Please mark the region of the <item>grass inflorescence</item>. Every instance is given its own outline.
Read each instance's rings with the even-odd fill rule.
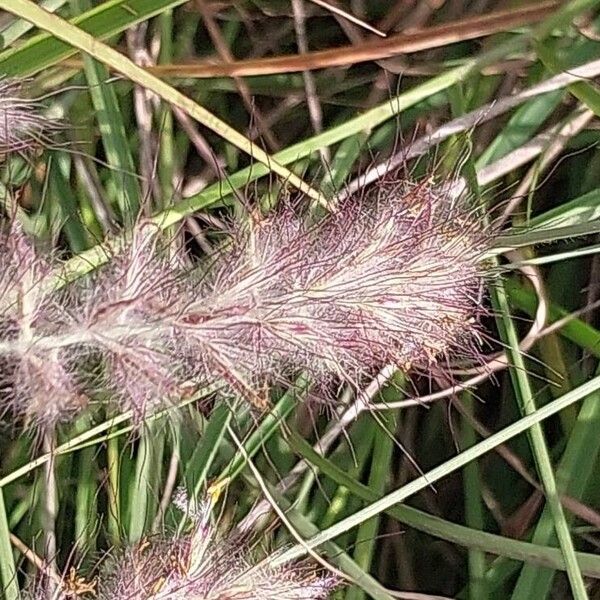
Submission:
[[[203,600],[255,600],[274,598],[285,600],[325,600],[340,583],[336,576],[320,573],[307,563],[287,564],[276,567],[271,565],[273,555],[259,560],[248,537],[236,532],[220,533],[211,521],[211,502],[203,501],[195,510],[184,504],[182,508],[190,522],[189,532],[179,536],[144,540],[105,559],[100,569],[97,584],[97,597],[102,600],[176,600],[180,599]],[[180,493],[178,503],[183,500]]]
[[[220,386],[228,396],[242,397],[255,406],[264,407],[263,386],[287,384],[302,370],[318,382],[343,381],[358,389],[388,364],[408,372],[413,366],[426,370],[441,357],[476,346],[477,319],[487,270],[482,259],[491,240],[467,200],[453,198],[443,187],[429,181],[418,183],[402,181],[347,200],[334,213],[313,224],[289,207],[262,219],[233,224],[226,245],[194,270],[170,255],[159,228],[141,221],[108,264],[84,279],[58,289],[47,282],[61,266],[36,250],[15,222],[3,235],[1,267],[3,323],[0,333],[0,354],[7,364],[4,372],[5,404],[15,414],[44,427],[71,416],[95,398],[106,397],[122,411],[132,410],[138,419],[200,387]]]
[[[297,206],[285,205],[267,216],[232,222],[221,245],[197,265],[171,247],[158,226],[142,218],[121,239],[108,263],[85,277],[65,285],[60,279],[61,259],[36,245],[13,217],[0,235],[0,301],[3,316],[0,324],[1,406],[12,418],[50,434],[58,426],[103,403],[116,412],[130,411],[137,422],[203,387],[220,388],[220,398],[240,397],[256,408],[267,408],[266,389],[289,385],[300,372],[308,375],[323,395],[332,382],[348,384],[357,391],[388,364],[406,372],[416,367],[426,370],[440,358],[475,345],[481,292],[487,275],[482,259],[492,239],[468,200],[451,196],[449,186],[430,181],[388,181],[346,199],[332,213],[313,221]],[[98,590],[99,598],[255,598],[322,599],[337,585],[337,577],[318,577],[310,567],[289,567],[252,566],[245,555],[250,551],[241,539],[217,541],[205,513],[194,515],[194,532],[186,538],[141,541],[102,564]]]
[[[0,158],[5,159],[8,155],[20,153],[24,154],[46,145],[51,141],[51,131],[58,129],[58,122],[44,116],[41,110],[43,106],[39,101],[27,98],[24,94],[24,81],[20,79],[3,77],[0,81]]]

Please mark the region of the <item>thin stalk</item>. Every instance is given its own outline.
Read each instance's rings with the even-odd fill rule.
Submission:
[[[530,442],[549,508],[552,515],[559,543],[564,556],[572,591],[576,600],[586,600],[588,596],[580,569],[575,554],[575,550],[568,523],[560,499],[554,475],[554,470],[541,424],[535,422],[529,430]],[[510,315],[507,295],[500,281],[494,290],[493,298],[500,312],[500,331],[508,345],[507,351],[514,368],[510,372],[516,396],[520,403],[520,408],[524,415],[529,416],[534,415],[536,411],[536,406],[533,393],[522,354],[518,349],[518,337],[514,323]]]
[[[108,483],[107,489],[108,503],[107,526],[109,537],[114,544],[118,543],[120,539],[121,529],[120,488],[119,479],[120,467],[119,440],[116,438],[111,438],[107,440],[107,461]]]
[[[45,431],[43,439],[43,450],[51,457],[44,466],[44,488],[42,493],[43,511],[44,551],[44,555],[46,563],[51,571],[57,572],[57,554],[56,521],[58,514],[58,498],[56,474],[55,437],[54,432],[50,431]],[[47,577],[48,595],[53,595],[56,590],[56,583],[52,577]]]
[[[484,520],[484,512],[481,493],[482,485],[481,475],[478,463],[474,461],[465,467],[464,474],[465,518],[467,525],[473,529],[483,531],[485,527]],[[469,600],[486,600],[488,593],[485,577],[487,568],[485,552],[477,548],[469,548],[468,553],[469,577]],[[477,437],[474,430],[465,419],[462,429],[462,442],[465,447],[470,447],[476,443]],[[463,396],[463,403],[471,412],[473,408],[473,398],[471,393],[467,392]]]

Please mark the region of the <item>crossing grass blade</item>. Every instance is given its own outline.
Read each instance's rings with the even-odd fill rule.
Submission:
[[[185,0],[128,0],[125,4],[124,0],[109,0],[79,15],[70,22],[101,41],[157,15],[166,10],[183,4]],[[30,76],[44,70],[77,53],[77,49],[66,41],[61,40],[49,33],[42,33],[28,39],[21,45],[6,49],[0,53],[0,68],[3,74],[10,76]],[[2,33],[8,36],[3,39],[5,48],[10,41],[31,28],[33,24],[24,19],[16,22],[13,27],[14,33],[9,30]],[[41,5],[46,8],[67,3],[62,0],[52,0]]]
[[[322,531],[305,542],[308,547],[315,548],[380,513],[397,504],[449,474],[461,468],[476,458],[485,454],[497,446],[527,431],[533,426],[556,414],[600,389],[600,376],[597,376],[550,403],[538,409],[475,445],[463,451],[453,458],[430,470],[409,483],[358,511],[353,515]],[[278,557],[277,563],[282,563],[303,555],[306,551],[305,547],[296,545]]]
[[[186,96],[137,65],[127,57],[101,42],[88,33],[53,14],[48,13],[29,0],[1,0],[0,7],[33,23],[42,29],[49,31],[55,36],[119,72],[138,84],[155,93],[165,101],[185,111],[198,121],[221,136],[278,175],[302,192],[320,203],[327,204],[327,200],[318,192],[234,129]]]
[[[529,430],[529,437],[538,472],[545,492],[545,498],[552,516],[553,525],[566,563],[572,593],[577,600],[583,600],[587,598],[587,591],[577,559],[569,525],[559,498],[559,494],[549,450],[543,430],[540,424],[536,422]],[[511,371],[511,377],[516,396],[520,403],[520,409],[524,415],[531,415],[536,413],[536,406],[533,392],[522,355],[518,345],[518,339],[516,329],[509,311],[506,294],[501,284],[494,290],[493,298],[501,316],[498,320],[501,334],[508,348],[509,356],[514,367]]]

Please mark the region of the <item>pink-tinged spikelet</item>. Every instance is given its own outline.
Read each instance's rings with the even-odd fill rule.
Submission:
[[[318,381],[334,376],[358,386],[388,363],[406,370],[412,367],[423,369],[452,352],[473,354],[477,335],[476,320],[480,307],[481,290],[487,274],[482,259],[490,240],[476,211],[463,200],[451,199],[445,189],[428,182],[417,184],[404,181],[392,186],[388,183],[359,198],[351,198],[318,225],[310,227],[291,211],[284,211],[251,228],[240,228],[234,232],[231,249],[217,258],[201,292],[202,303],[191,304],[185,317],[197,326],[187,335],[205,337],[207,368],[231,365],[239,377],[232,387],[240,392],[244,387],[254,389],[262,381],[276,381],[304,369]]]
[[[40,424],[52,424],[93,398],[115,403],[121,410],[131,410],[138,420],[152,410],[185,397],[200,386],[213,385],[229,396],[240,397],[261,408],[265,404],[264,386],[289,383],[301,371],[307,372],[317,384],[337,379],[359,387],[386,365],[425,370],[448,355],[475,355],[481,292],[488,274],[483,258],[491,240],[476,210],[429,181],[417,184],[404,181],[373,188],[372,192],[346,201],[335,213],[310,226],[289,207],[256,224],[232,227],[229,244],[200,269],[202,278],[171,259],[157,226],[141,222],[106,266],[84,281],[68,287],[69,294],[53,292],[47,281],[56,265],[41,257],[16,226],[0,239],[0,303],[5,307],[0,325],[0,359],[9,362],[2,379],[13,410]]]
[[[70,346],[50,342],[69,326],[64,294],[57,293],[49,283],[52,267],[51,263],[40,256],[15,221],[9,230],[0,236],[0,410],[7,407],[15,414],[36,425],[49,426],[80,409],[87,402],[84,394],[79,390],[75,380]]]
[[[0,159],[11,153],[21,153],[29,151],[37,147],[48,143],[48,131],[56,127],[56,123],[43,116],[40,111],[40,106],[38,102],[23,97],[23,81],[18,79],[0,78]]]
[[[178,279],[185,276],[159,247],[160,238],[158,228],[144,222],[138,226],[122,251],[117,255],[89,281],[79,316],[79,336],[86,341],[80,345],[103,359],[104,369],[92,388],[107,392],[123,408],[132,410],[136,419],[171,400],[181,398],[186,391],[192,372],[186,368],[186,356],[173,328],[173,316],[179,313],[187,301],[186,291]]]
[[[210,520],[210,508],[208,503],[191,515],[192,530],[179,538],[146,540],[108,559],[102,568],[98,578],[98,600],[325,600],[339,583],[337,577],[319,572],[306,563],[286,564],[276,567],[270,565],[271,556],[257,563],[247,540],[235,534],[221,536]]]

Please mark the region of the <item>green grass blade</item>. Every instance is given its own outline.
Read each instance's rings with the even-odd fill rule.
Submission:
[[[84,56],[84,69],[107,161],[112,170],[113,188],[119,191],[116,195],[120,213],[124,223],[128,228],[132,227],[137,217],[142,203],[141,192],[135,173],[135,166],[128,142],[124,120],[114,87],[106,82],[109,78],[109,73],[105,66],[88,56]]]
[[[21,19],[18,19],[0,31],[0,50],[3,50],[13,45],[17,40],[28,32],[33,28],[33,25]],[[68,0],[43,0],[40,4],[44,9],[50,12],[54,12],[65,4],[66,4]]]
[[[351,489],[345,485],[345,481],[358,481],[372,449],[372,443],[375,437],[376,426],[374,421],[363,416],[352,426],[350,434],[350,442],[347,446],[347,450],[338,449],[332,456],[330,460],[345,473],[346,479],[343,481],[332,478],[338,485],[329,503],[326,498],[322,503],[326,504],[326,510],[319,506],[314,507],[312,513],[316,521],[318,514],[322,515],[318,522],[320,529],[325,529],[351,513]],[[311,472],[319,473],[322,462],[313,460],[317,455],[309,444],[304,441],[297,432],[293,431],[287,442],[296,454],[304,457],[311,464]],[[313,477],[310,483],[315,483]]]
[[[83,552],[95,552],[95,537],[98,525],[98,519],[97,484],[95,476],[95,463],[96,449],[89,448],[82,451],[76,463],[78,465],[77,488],[75,502],[75,536],[77,548]]]
[[[217,455],[226,434],[227,428],[232,418],[232,411],[228,405],[223,403],[216,407],[209,419],[200,441],[185,469],[184,476],[185,485],[192,498],[197,499],[201,497],[211,467]]]
[[[71,249],[75,254],[89,247],[88,234],[81,220],[76,199],[74,196],[70,181],[71,169],[71,158],[67,155],[55,153],[49,172],[49,187],[52,204],[56,209],[58,223],[64,223],[63,228]]]
[[[17,573],[14,561],[11,542],[10,541],[10,532],[4,500],[4,492],[0,488],[0,581],[1,587],[0,591],[3,591],[3,597],[7,600],[20,600],[20,593],[17,578]]]
[[[596,116],[600,116],[600,94],[594,86],[583,80],[568,86],[569,92],[589,108]],[[546,67],[552,72],[556,73],[564,70],[568,67],[560,64],[554,55],[553,50],[543,43],[540,42],[535,45],[537,55]]]
[[[145,425],[140,437],[135,464],[135,471],[133,477],[129,478],[130,483],[128,503],[129,510],[128,531],[129,542],[138,542],[144,534],[148,525],[154,517],[158,495],[158,485],[162,471],[162,457],[164,446],[164,428],[161,422],[156,421]]]
[[[296,406],[298,401],[300,401],[309,388],[309,383],[307,377],[302,375],[283,396],[269,414],[262,418],[259,426],[252,433],[244,445],[247,457],[252,458],[264,445],[279,428],[281,424]],[[237,453],[218,477],[218,480],[222,481],[235,479],[244,468],[247,461],[245,456],[241,453]]]
[[[550,566],[565,570],[564,560],[559,549],[538,545],[509,538],[453,523],[409,506],[400,504],[391,506],[385,509],[386,514],[411,527],[434,537],[484,552],[540,566]],[[289,438],[288,442],[293,449],[326,475],[358,497],[368,502],[374,502],[382,499],[367,486],[359,482],[355,478],[332,461],[317,454],[307,442],[296,434]],[[585,574],[596,577],[600,574],[600,557],[592,554],[577,553],[578,560]]]
[[[577,198],[566,202],[531,219],[528,225],[533,228],[549,228],[567,227],[573,225],[579,225],[600,220],[600,189],[595,189]]]
[[[525,432],[533,426],[554,415],[600,389],[600,375],[557,399],[538,409],[471,447],[412,481],[324,531],[306,542],[307,546],[312,548],[332,539],[372,517],[399,503],[451,473],[463,467],[470,462],[492,450],[499,445]],[[305,548],[301,546],[295,546],[277,558],[279,564],[301,556],[305,553]]]
[[[377,496],[383,495],[392,467],[391,463],[394,447],[394,441],[391,436],[395,430],[395,420],[392,412],[388,415],[381,416],[382,422],[379,427],[375,428],[375,435],[373,451],[371,459],[368,481],[368,488]],[[353,559],[365,572],[369,572],[376,548],[378,531],[380,526],[380,517],[375,517],[362,523],[357,532]],[[347,600],[362,600],[366,598],[364,592],[350,589],[347,595]],[[385,427],[391,434],[380,430],[381,426]]]
[[[575,550],[568,523],[559,496],[550,455],[543,430],[540,424],[536,422],[529,430],[529,437],[536,464],[561,549],[564,556],[572,592],[576,600],[584,600],[588,598],[585,584],[575,554]],[[531,387],[523,357],[519,349],[518,335],[508,307],[508,299],[501,283],[494,290],[492,297],[497,304],[500,314],[498,321],[501,336],[507,345],[507,351],[514,368],[510,372],[514,390],[523,414],[528,416],[536,413],[536,408],[533,391]],[[524,597],[515,593],[514,600]]]
[[[62,454],[68,454],[83,448],[114,437],[112,433],[108,435],[101,435],[124,422],[132,420],[133,416],[133,410],[128,410],[97,425],[59,445],[55,448],[53,456],[58,456]],[[4,476],[0,478],[0,488],[4,487],[47,463],[51,458],[49,454],[45,454],[31,460]],[[165,417],[175,410],[180,409],[209,395],[215,391],[214,386],[205,388],[191,397],[187,398],[178,404],[158,411],[146,417],[145,424]],[[118,436],[132,431],[136,427],[132,423],[129,427],[124,427],[118,432]]]
[[[574,318],[565,323],[559,330],[564,337],[574,342],[593,356],[600,359],[600,331],[578,318]],[[510,300],[516,307],[533,316],[537,307],[537,298],[535,294],[512,280],[505,281],[505,288],[509,296]],[[548,309],[548,316],[550,324],[569,315],[569,311],[550,303]]]
[[[489,145],[477,160],[476,165],[478,170],[494,162],[517,148],[531,138],[549,115],[555,110],[565,93],[561,90],[542,95],[530,101],[518,109],[495,139]]]
[[[583,402],[555,475],[561,492],[575,498],[581,499],[589,485],[600,453],[600,439],[597,433],[600,426],[600,398],[598,394],[593,394]],[[549,594],[554,572],[550,570],[525,567],[518,579],[515,594],[520,593],[523,598],[529,592],[530,597],[545,598]],[[600,333],[588,324],[575,318],[560,330],[563,335],[593,355],[600,357]],[[528,292],[513,282],[508,281],[506,286],[510,301],[529,314],[533,314],[536,308],[536,299],[535,294]],[[546,506],[536,526],[532,540],[534,543],[549,544],[555,539],[551,516]],[[549,320],[552,322],[569,314],[565,310],[549,304]],[[573,519],[568,515],[569,522]]]
[[[464,467],[465,518],[467,526],[475,530],[484,531],[484,508],[482,498],[482,479],[479,464],[475,460]],[[470,548],[468,557],[469,571],[469,599],[474,600],[485,600],[489,597],[485,577],[487,566],[485,553],[479,549]],[[466,448],[476,443],[477,437],[471,425],[464,419],[462,429],[462,441]],[[466,408],[472,412],[473,408],[473,401],[472,394],[466,393],[463,396],[463,402]]]
[[[592,235],[600,233],[600,220],[560,227],[552,228],[529,228],[524,232],[514,233],[498,236],[494,241],[494,248],[487,254],[492,257],[512,249],[541,244],[554,242],[559,240]]]
[[[578,415],[556,473],[556,478],[560,491],[574,498],[581,498],[588,486],[593,475],[600,452],[600,437],[597,433],[600,429],[600,394],[594,394],[585,400]],[[516,585],[514,593],[515,597],[530,598],[547,598],[550,593],[554,572],[547,569],[535,569],[526,566],[522,571]],[[555,539],[552,516],[546,507],[536,526],[532,541],[536,544],[551,544]],[[572,517],[567,520],[572,522]]]
[[[71,23],[100,40],[104,40],[113,35],[119,33],[136,24],[160,14],[163,10],[183,4],[187,0],[109,0],[73,19]],[[44,70],[77,53],[76,49],[69,43],[58,39],[51,34],[43,33],[28,39],[23,45],[0,52],[0,71],[9,76],[29,76]]]
[[[394,600],[395,597],[391,595],[372,577],[367,573],[339,546],[329,541],[324,547],[330,561],[344,572],[374,600]],[[299,534],[306,538],[317,534],[319,530],[312,522],[290,505],[290,502],[275,489],[270,489],[271,493],[280,507],[286,511],[286,515],[290,522]]]

